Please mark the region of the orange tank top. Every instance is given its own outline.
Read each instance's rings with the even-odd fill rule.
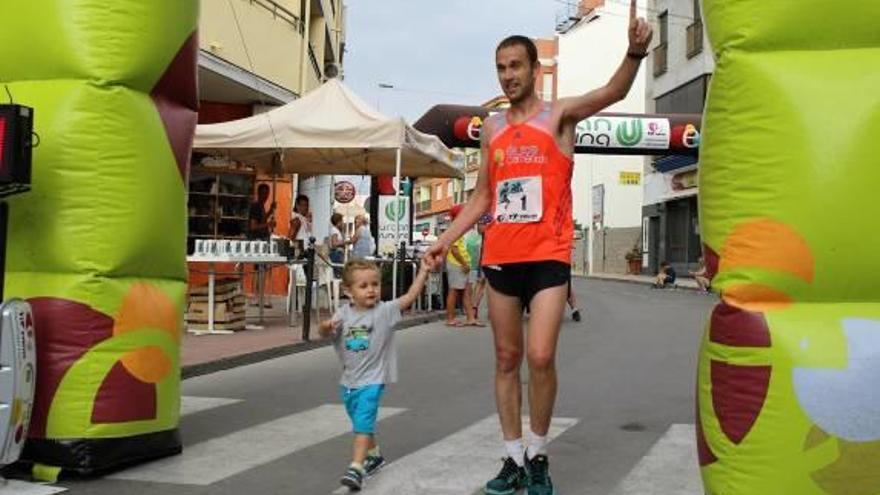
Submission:
[[[520,124],[509,123],[506,111],[489,117],[483,129],[483,139],[489,139],[489,184],[492,200],[489,212],[493,219],[485,231],[482,266],[537,261],[558,261],[571,264],[571,249],[574,229],[572,210],[571,182],[574,160],[560,149],[551,126],[551,107],[546,103],[540,111]]]

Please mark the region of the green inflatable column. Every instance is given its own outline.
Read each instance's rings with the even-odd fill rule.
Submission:
[[[34,107],[40,146],[35,150],[32,192],[12,199],[6,294],[27,299],[33,307],[38,348],[37,398],[24,459],[87,476],[127,464],[180,452],[178,432],[180,386],[179,351],[187,272],[185,260],[187,167],[197,111],[197,0],[30,0],[9,5],[0,19],[0,84],[6,83],[16,102]]]
[[[700,172],[701,220],[707,257],[723,301],[715,308],[703,340],[699,364],[698,449],[707,494],[714,495],[880,495],[880,343],[880,235],[876,231],[880,173],[880,2],[861,0],[704,0],[706,24],[717,62],[704,119]]]

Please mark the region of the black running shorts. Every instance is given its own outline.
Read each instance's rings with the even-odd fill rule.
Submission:
[[[531,299],[539,292],[545,289],[569,284],[571,279],[571,268],[569,264],[556,261],[540,261],[538,262],[531,262],[484,266],[483,271],[492,289],[508,296],[519,298],[525,308],[529,306]]]

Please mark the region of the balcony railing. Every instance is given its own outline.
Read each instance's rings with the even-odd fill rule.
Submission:
[[[278,18],[290,24],[294,27],[295,30],[301,34],[304,34],[304,26],[300,18],[289,10],[273,0],[250,0],[251,3],[259,6],[267,10],[272,13],[274,17]]]
[[[431,203],[430,199],[425,201],[421,201],[417,203],[416,204],[416,208],[418,212],[430,211],[431,207]]]
[[[703,51],[703,25],[701,21],[697,21],[687,27],[687,58],[692,58]]]
[[[661,75],[667,72],[668,65],[668,46],[666,43],[662,43],[656,47],[653,52],[653,75],[656,77]]]
[[[313,46],[311,42],[309,42],[308,47],[308,51],[311,64],[316,74],[318,80],[321,81],[323,76],[323,72],[318,62]]]

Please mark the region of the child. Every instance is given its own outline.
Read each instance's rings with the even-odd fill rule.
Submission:
[[[672,266],[667,262],[663,261],[660,266],[660,269],[653,288],[665,288],[673,286],[676,280],[676,273]]]
[[[428,275],[427,267],[423,264],[408,292],[396,300],[388,302],[380,301],[380,271],[375,264],[362,260],[353,260],[345,265],[342,276],[342,286],[352,303],[343,307],[329,320],[319,325],[322,335],[331,336],[338,355],[343,365],[343,371],[340,383],[341,396],[352,423],[355,436],[352,463],[340,480],[341,484],[357,492],[363,487],[365,478],[375,473],[385,462],[380,452],[374,433],[379,404],[386,383],[394,383],[397,378],[396,350],[393,341],[393,327],[401,320],[401,312],[411,306],[424,286]]]

